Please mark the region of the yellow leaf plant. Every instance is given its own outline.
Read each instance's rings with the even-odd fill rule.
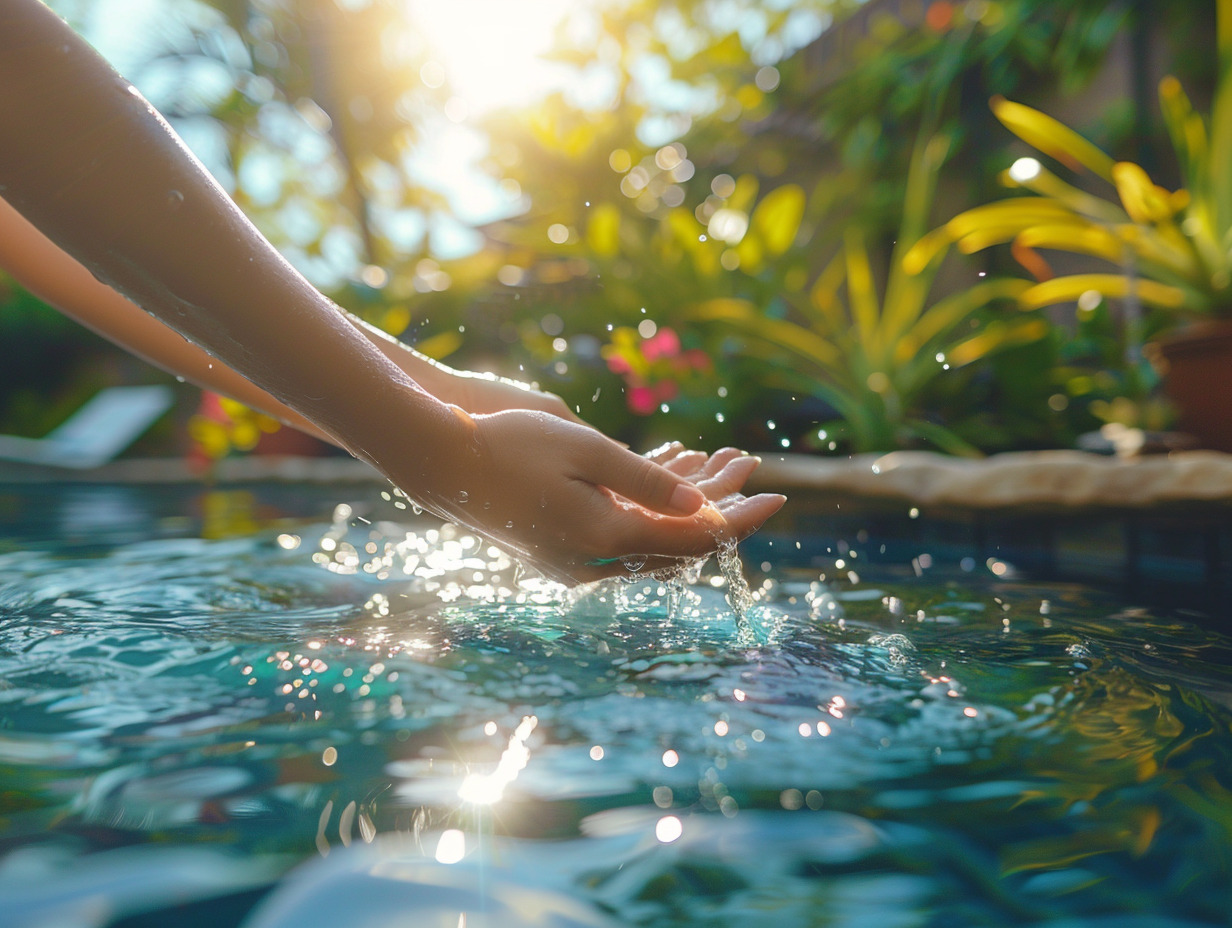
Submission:
[[[788,317],[771,316],[762,306],[742,298],[710,299],[693,308],[694,319],[723,325],[743,336],[746,352],[786,371],[793,386],[806,390],[831,405],[844,421],[840,427],[855,451],[882,451],[923,443],[957,454],[979,454],[971,444],[932,418],[924,407],[927,390],[949,371],[980,360],[1003,347],[1040,338],[1048,331],[1043,320],[1018,316],[985,324],[975,314],[993,301],[1017,299],[1030,284],[1014,279],[986,280],[932,303],[928,294],[946,250],[943,241],[930,248],[928,257],[908,271],[903,258],[924,232],[934,194],[938,171],[948,152],[948,140],[940,135],[922,139],[916,146],[909,169],[902,222],[883,285],[879,287],[864,232],[855,226],[847,231],[841,248],[806,292],[784,295],[795,311]]]
[[[1033,158],[1020,158],[1001,176],[1004,185],[1031,193],[968,209],[920,240],[905,256],[907,271],[918,271],[950,244],[968,254],[1008,241],[1029,268],[1047,269],[1033,254],[1037,248],[1087,256],[1112,265],[1112,271],[1092,271],[1044,279],[1022,293],[1021,304],[1028,309],[1077,300],[1089,290],[1113,299],[1137,298],[1141,303],[1188,317],[1232,316],[1232,85],[1228,73],[1232,57],[1232,0],[1218,0],[1220,77],[1209,117],[1196,113],[1176,77],[1165,77],[1159,88],[1162,113],[1180,168],[1183,187],[1172,192],[1156,184],[1142,167],[1132,162],[1118,162],[1070,128],[1038,110],[998,97],[991,104],[996,117],[1019,138],[1076,172],[1087,172],[1106,183],[1107,196],[1096,196],[1068,183]]]

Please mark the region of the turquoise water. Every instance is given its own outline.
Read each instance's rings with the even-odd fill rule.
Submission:
[[[854,548],[747,573],[755,601],[743,618],[730,609],[726,580],[712,563],[691,584],[621,583],[576,593],[526,578],[499,552],[455,529],[417,521],[372,490],[317,519],[288,519],[286,510],[216,493],[195,519],[148,496],[82,492],[10,513],[0,544],[0,923],[6,926],[291,925],[591,926],[1222,925],[1232,923],[1232,641],[1188,619],[1091,590],[1014,581],[1012,569],[871,571]]]

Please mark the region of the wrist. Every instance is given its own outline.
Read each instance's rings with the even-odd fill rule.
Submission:
[[[474,420],[460,407],[441,401],[413,382],[405,380],[388,391],[385,400],[378,404],[368,401],[362,404],[363,411],[349,420],[341,439],[351,453],[372,465],[417,503],[436,510],[436,501],[450,494],[451,484],[457,477],[462,464],[456,456],[473,448],[477,430]]]

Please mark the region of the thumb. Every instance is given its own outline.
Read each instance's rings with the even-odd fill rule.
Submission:
[[[597,451],[590,473],[585,476],[591,482],[601,485],[633,502],[659,513],[674,516],[688,516],[698,511],[706,501],[705,494],[695,485],[665,468],[610,441],[605,441]]]

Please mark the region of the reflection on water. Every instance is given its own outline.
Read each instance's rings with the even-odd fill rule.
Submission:
[[[0,904],[8,924],[111,926],[136,913],[174,911],[176,924],[277,926],[386,924],[394,913],[416,912],[415,925],[969,925],[1023,923],[1193,925],[1227,923],[1232,882],[1232,734],[1229,730],[1232,642],[1196,626],[1126,608],[1083,590],[929,578],[882,584],[795,566],[755,577],[739,616],[729,602],[731,575],[711,565],[690,583],[629,582],[571,591],[524,576],[503,553],[455,528],[404,523],[405,512],[337,507],[332,523],[281,525],[221,540],[170,537],[67,553],[46,545],[0,553]]]

